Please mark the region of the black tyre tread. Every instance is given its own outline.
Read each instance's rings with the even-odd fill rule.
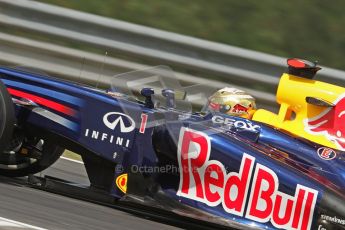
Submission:
[[[0,81],[0,153],[4,151],[8,144],[11,140],[16,120],[14,106],[12,99],[6,87],[2,81]],[[12,177],[18,177],[36,173],[41,171],[47,168],[55,162],[60,157],[64,150],[64,149],[60,147],[55,144],[53,139],[48,138],[44,147],[42,157],[41,159],[25,168],[17,169],[0,169],[0,175]]]
[[[8,92],[6,87],[2,81],[0,81],[0,114],[3,118],[4,119],[0,119],[0,152],[2,152],[6,147],[11,139],[14,127],[15,122],[15,118],[14,105],[12,101],[12,99],[9,93]]]
[[[64,151],[64,148],[63,148],[52,143],[48,143],[50,144],[45,145],[43,152],[43,158],[25,168],[17,169],[18,170],[10,169],[0,169],[0,175],[11,177],[19,177],[26,176],[30,174],[34,174],[43,171],[57,161]]]

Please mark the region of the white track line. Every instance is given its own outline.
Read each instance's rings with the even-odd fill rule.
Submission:
[[[82,161],[76,160],[61,156],[60,158],[66,160],[77,163],[82,164],[84,164]]]
[[[16,221],[9,219],[5,219],[7,218],[0,217],[0,229],[7,228],[25,229],[40,230],[48,230],[43,228],[42,228],[31,225]]]

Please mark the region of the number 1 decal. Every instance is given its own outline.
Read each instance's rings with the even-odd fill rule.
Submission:
[[[140,127],[139,132],[143,134],[144,133],[145,133],[146,126],[148,117],[148,115],[143,113],[141,115],[141,123]]]

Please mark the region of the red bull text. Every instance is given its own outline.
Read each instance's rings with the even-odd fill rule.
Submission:
[[[204,133],[183,127],[180,132],[178,147],[178,159],[180,171],[180,181],[177,195],[183,197],[204,203],[209,206],[213,207],[221,205],[226,212],[238,216],[262,223],[271,222],[274,227],[285,229],[309,230],[311,226],[318,193],[318,191],[297,183],[294,196],[278,191],[279,183],[278,175],[269,168],[257,162],[255,166],[255,158],[245,153],[243,155],[239,171],[227,173],[225,167],[220,161],[214,160],[210,160],[211,144],[209,136]]]

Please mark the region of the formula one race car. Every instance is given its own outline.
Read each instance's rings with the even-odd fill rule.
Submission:
[[[236,229],[345,229],[345,106],[345,88],[313,80],[313,77],[320,68],[313,63],[298,59],[288,59],[288,72],[282,75],[277,92],[277,101],[280,106],[278,114],[260,109],[254,112],[251,120],[218,112],[194,112],[202,99],[208,98],[207,91],[197,86],[180,86],[169,67],[160,67],[117,75],[111,79],[111,86],[107,91],[32,73],[21,69],[1,68],[0,101],[0,174],[13,177],[29,175],[44,170],[56,161],[66,148],[81,155],[92,187],[100,189],[120,200],[128,199],[182,215]]]

